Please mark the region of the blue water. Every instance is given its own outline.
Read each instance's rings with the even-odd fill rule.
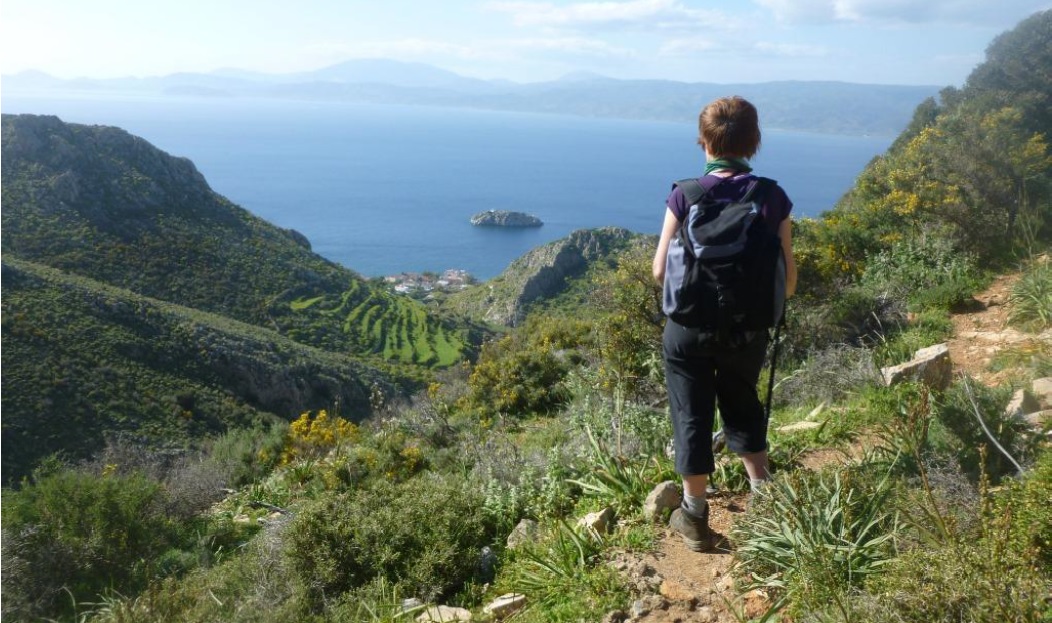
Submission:
[[[244,99],[77,98],[49,99],[4,96],[0,108],[5,113],[55,114],[67,122],[114,125],[144,138],[170,154],[190,158],[217,192],[272,223],[300,231],[309,238],[315,251],[368,277],[411,271],[465,269],[480,279],[492,278],[529,249],[563,237],[577,229],[612,225],[651,235],[658,233],[671,181],[697,174],[703,163],[694,124],[594,119],[564,116],[436,108]],[[753,163],[758,172],[778,180],[794,201],[797,216],[815,216],[833,206],[869,160],[885,150],[892,138],[837,136],[765,130],[763,147]],[[542,228],[516,230],[472,227],[468,218],[488,208],[533,213],[546,223]]]

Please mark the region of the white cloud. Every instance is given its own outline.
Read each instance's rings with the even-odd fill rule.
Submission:
[[[528,27],[533,26],[555,28],[623,27],[642,27],[668,29],[673,28],[698,28],[704,24],[713,25],[728,21],[731,17],[721,12],[688,8],[681,0],[628,0],[620,1],[586,2],[562,6],[547,2],[517,1],[503,1],[491,2],[484,5],[491,10],[510,14],[514,23],[519,26]]]
[[[433,61],[437,56],[465,60],[495,60],[519,58],[532,54],[557,53],[563,55],[594,58],[627,58],[636,55],[634,50],[613,45],[601,40],[583,37],[555,37],[512,38],[484,40],[468,43],[456,43],[440,40],[415,38],[381,41],[363,41],[350,44],[320,44],[313,47],[313,52],[334,58],[358,57],[363,58],[374,57],[407,60]]]
[[[733,48],[729,48],[713,40],[697,38],[672,39],[661,46],[658,56],[667,57],[688,57],[700,54],[709,54],[716,52],[741,56],[786,57],[792,58],[828,56],[828,50],[822,46],[765,42],[760,42],[752,44],[742,44]]]
[[[828,55],[828,51],[825,47],[821,46],[798,44],[791,44],[764,42],[759,42],[752,48],[756,51],[765,55],[773,56],[798,58],[801,57],[820,57]]]
[[[658,55],[664,57],[685,57],[709,52],[719,49],[719,44],[712,40],[696,37],[691,38],[675,39],[665,42],[659,50]]]
[[[908,24],[933,23],[962,24],[985,26],[1004,20],[1005,16],[1038,11],[1049,7],[1048,0],[926,0],[922,1],[912,0],[753,0],[756,4],[772,12],[778,19],[795,22],[828,22]]]

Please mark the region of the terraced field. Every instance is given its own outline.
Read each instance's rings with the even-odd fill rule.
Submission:
[[[382,288],[355,281],[340,296],[317,296],[290,301],[290,309],[297,314],[315,315],[332,323],[338,323],[342,333],[360,348],[379,355],[389,361],[441,367],[452,364],[461,359],[471,343],[463,328],[455,328],[452,324],[430,314],[424,305],[406,297],[395,296]]]

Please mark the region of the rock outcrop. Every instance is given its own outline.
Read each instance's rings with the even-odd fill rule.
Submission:
[[[609,259],[645,237],[620,228],[607,227],[596,229],[575,231],[565,238],[534,249],[517,259],[499,276],[471,291],[466,291],[451,300],[451,306],[468,315],[497,325],[514,326],[524,319],[530,306],[556,296],[564,291],[575,278],[583,277],[593,263]]]

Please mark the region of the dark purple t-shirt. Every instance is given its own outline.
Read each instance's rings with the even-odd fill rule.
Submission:
[[[783,189],[776,184],[768,190],[761,212],[762,217],[772,231],[777,232],[779,226],[783,220],[789,217],[793,205]],[[725,179],[714,186],[710,192],[710,196],[717,201],[726,201],[731,202],[740,200],[745,194],[750,186],[756,179],[753,174],[738,174]],[[666,201],[666,205],[681,223],[690,209],[680,188],[675,186]],[[711,180],[697,179],[705,188],[711,184]]]

